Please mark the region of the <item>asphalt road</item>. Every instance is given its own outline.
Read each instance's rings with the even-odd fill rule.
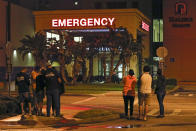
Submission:
[[[126,120],[128,119],[121,118],[114,120],[101,123],[87,124],[80,125],[76,127],[67,127],[69,126],[58,128],[51,128],[46,125],[30,127],[26,126],[26,128],[22,128],[18,125],[11,125],[9,123],[5,123],[5,120],[0,123],[1,130],[29,130],[68,130],[66,129],[73,130],[114,130],[120,130],[117,128],[122,128],[122,130],[130,130],[130,128],[133,130],[151,130],[155,131],[160,130],[160,131],[169,130],[176,131],[174,130],[183,131],[195,131],[196,129],[196,87],[183,87],[174,92],[170,93],[166,95],[164,103],[165,107],[165,118],[156,118],[157,115],[159,115],[159,109],[158,102],[155,95],[153,95],[151,103],[148,114],[149,118],[147,121],[131,120]],[[79,112],[82,111],[96,108],[107,109],[111,109],[123,113],[124,109],[123,104],[122,94],[118,90],[113,92],[109,92],[102,94],[80,95],[65,95],[61,97],[61,111],[66,119],[72,120],[74,115]],[[136,118],[138,114],[138,101],[136,96],[135,100],[134,113],[134,117]],[[13,121],[13,118],[11,118],[7,119]],[[10,129],[10,125],[13,128]]]

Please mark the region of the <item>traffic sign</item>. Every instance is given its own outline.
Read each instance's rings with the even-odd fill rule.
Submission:
[[[167,56],[168,55],[168,51],[167,48],[163,47],[159,47],[156,51],[157,56],[163,58]]]

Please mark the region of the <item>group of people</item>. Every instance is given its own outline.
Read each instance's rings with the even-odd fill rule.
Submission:
[[[135,93],[135,87],[137,83],[138,88],[139,112],[138,119],[141,120],[147,120],[147,117],[148,107],[150,103],[152,92],[152,78],[150,74],[150,67],[148,66],[144,66],[143,70],[143,74],[139,77],[139,81],[134,75],[134,71],[131,69],[129,70],[129,74],[125,77],[123,79],[124,86],[123,87],[123,91],[124,107],[125,117],[129,119],[133,119],[133,112]],[[160,69],[158,69],[157,73],[157,77],[156,84],[155,93],[157,96],[157,98],[159,103],[160,111],[160,115],[156,116],[159,118],[165,117],[164,116],[164,107],[163,102],[166,92],[165,88],[166,86],[166,82],[165,78],[162,74],[162,70]],[[130,105],[130,109],[129,116],[128,115],[128,105]]]
[[[18,89],[20,105],[21,105],[21,111],[23,115],[27,112],[31,116],[33,111],[37,115],[43,115],[42,110],[43,104],[43,100],[46,94],[47,100],[47,105],[46,109],[47,113],[47,117],[50,117],[51,115],[50,111],[52,106],[53,115],[57,117],[60,117],[60,95],[65,92],[64,91],[64,81],[61,76],[55,68],[54,69],[50,63],[49,63],[46,68],[35,68],[29,75],[27,72],[27,68],[23,68],[16,76],[15,83]],[[25,105],[26,103],[28,110],[26,110]],[[32,107],[33,104],[33,109]]]
[[[23,68],[16,76],[15,82],[17,87],[18,87],[19,99],[21,107],[22,114],[28,112],[30,116],[34,110],[37,115],[43,115],[42,110],[43,104],[43,100],[46,93],[47,100],[47,107],[46,109],[47,113],[47,117],[51,117],[50,116],[51,105],[53,110],[53,115],[60,118],[60,96],[64,91],[64,82],[62,78],[55,68],[52,67],[49,63],[46,68],[39,68],[41,69],[35,68],[29,76],[26,68]],[[148,104],[149,106],[152,92],[152,78],[150,74],[150,66],[144,66],[143,70],[143,74],[139,77],[139,81],[134,75],[134,71],[130,68],[129,73],[125,78],[124,76],[123,81],[124,85],[123,88],[124,110],[126,118],[133,119],[133,111],[135,95],[135,89],[136,83],[138,86],[139,112],[138,119],[147,120]],[[160,111],[160,118],[164,117],[164,108],[163,101],[166,93],[165,89],[166,83],[165,77],[164,77],[160,68],[157,72],[157,77],[155,93],[157,94],[157,98],[159,103]],[[28,107],[28,111],[25,110],[25,102]],[[130,111],[128,117],[128,105],[130,105]],[[33,111],[31,107],[33,102]],[[32,100],[31,94],[33,94],[33,98]]]

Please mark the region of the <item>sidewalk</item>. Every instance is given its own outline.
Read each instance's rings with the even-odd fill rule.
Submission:
[[[43,128],[43,129],[47,128],[47,130],[60,128],[62,127],[65,128],[69,128],[73,126],[72,123],[74,121],[78,121],[78,119],[74,118],[74,115],[80,112],[92,109],[109,109],[117,111],[120,113],[123,113],[124,109],[122,93],[121,91],[111,91],[101,94],[93,94],[85,96],[74,96],[76,95],[71,96],[71,95],[67,96],[65,95],[61,96],[61,114],[62,114],[64,118],[60,119],[53,117],[49,118],[44,116],[45,117],[39,117],[33,116],[31,120],[30,119],[30,123],[35,123],[35,125],[31,126],[32,125],[28,126],[29,122],[28,121],[26,126],[25,124],[27,123],[23,123],[19,122],[21,117],[20,115],[1,120],[0,123],[0,129],[7,128],[5,129],[16,128],[22,128],[26,129],[31,127],[35,128]],[[155,95],[153,95],[153,98],[151,106],[149,106],[149,116],[153,117],[157,115],[159,108],[158,109],[158,104],[156,100]],[[137,117],[138,109],[138,98],[136,93],[134,104],[135,105],[134,110],[134,117]],[[43,111],[45,115],[46,113],[46,106],[44,106]],[[121,120],[120,118],[119,116],[119,120]]]

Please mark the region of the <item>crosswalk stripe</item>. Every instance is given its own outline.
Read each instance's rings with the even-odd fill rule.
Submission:
[[[193,94],[189,94],[188,96],[193,96]]]
[[[170,114],[168,115],[170,116],[174,116],[179,114],[182,110],[180,109],[176,109]]]
[[[92,97],[90,98],[89,98],[79,101],[72,103],[73,104],[77,104],[89,101],[95,99],[97,97]]]
[[[151,110],[148,114],[148,115],[152,115],[158,112],[160,110],[158,109],[155,109]]]
[[[179,94],[174,94],[174,96],[179,96]]]

